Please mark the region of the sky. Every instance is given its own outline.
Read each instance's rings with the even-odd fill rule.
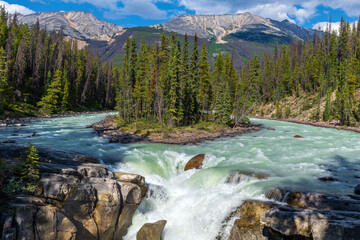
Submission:
[[[4,1],[0,0],[0,5],[4,5],[9,13],[17,12],[21,14],[30,14],[43,11],[87,11],[92,13],[99,19],[127,27],[144,26],[160,23],[167,21],[174,17],[184,14],[233,14],[247,12],[281,21],[286,19],[292,22],[307,28],[325,28],[327,22],[331,21],[335,27],[343,16],[345,20],[352,23],[358,20],[360,12],[360,0],[251,0],[253,1],[245,0],[10,0]]]

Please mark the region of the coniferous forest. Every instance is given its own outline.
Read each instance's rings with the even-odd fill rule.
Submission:
[[[93,109],[114,108],[115,89],[113,88],[117,73],[111,64],[104,63],[95,55],[89,53],[88,49],[78,50],[76,41],[65,41],[62,31],[47,33],[45,29],[40,29],[38,23],[30,28],[25,25],[17,25],[16,14],[9,20],[3,8],[0,17],[0,89],[1,93],[0,104],[0,117],[6,111],[22,111],[26,112],[30,109],[35,109],[39,114],[44,115],[70,111],[80,111],[84,109]]]
[[[260,57],[256,55],[243,66],[234,66],[233,54],[219,53],[213,65],[209,63],[206,43],[200,46],[195,35],[191,45],[186,34],[181,44],[176,33],[169,37],[164,34],[153,44],[147,44],[144,39],[138,44],[135,38],[128,39],[124,47],[125,53],[121,67],[104,62],[86,48],[79,51],[75,40],[65,41],[62,31],[48,33],[37,24],[32,27],[17,24],[16,15],[9,19],[2,8],[0,19],[0,116],[6,116],[6,112],[16,111],[21,108],[31,108],[41,115],[89,109],[115,109],[119,111],[119,117],[124,124],[141,121],[160,123],[169,127],[193,125],[202,121],[210,121],[223,125],[232,125],[241,120],[257,104],[276,103],[289,96],[314,95],[320,100],[326,98],[325,111],[318,110],[315,114],[316,119],[325,121],[337,120],[344,125],[354,125],[360,121],[360,102],[356,96],[360,81],[360,24],[352,26],[342,20],[339,31],[332,31],[330,26],[323,32],[318,32],[312,39],[293,41],[289,45],[275,46],[275,50]]]

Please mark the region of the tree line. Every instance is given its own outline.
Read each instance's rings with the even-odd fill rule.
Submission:
[[[356,96],[356,91],[360,86],[360,21],[351,25],[342,18],[338,32],[331,29],[331,24],[329,24],[324,32],[319,32],[313,36],[313,40],[308,38],[305,42],[300,40],[290,43],[289,46],[282,45],[280,50],[276,45],[273,55],[265,53],[262,61],[255,55],[240,71],[237,92],[242,98],[242,103],[248,106],[257,101],[261,103],[277,103],[284,98],[290,96],[294,96],[311,95],[316,96],[318,106],[313,118],[317,120],[329,121],[334,119],[339,120],[342,125],[353,125],[360,121],[360,102]],[[320,100],[325,98],[326,103],[324,111],[320,112]]]
[[[114,88],[117,77],[114,68],[111,63],[104,63],[94,54],[90,53],[86,46],[83,50],[78,50],[77,42],[73,40],[64,41],[63,31],[47,33],[46,29],[40,29],[39,21],[31,28],[26,25],[18,25],[16,14],[10,18],[2,7],[0,13],[0,116],[6,111],[12,111],[21,105],[35,106],[42,115],[71,111],[77,111],[85,109],[93,109],[114,108],[116,90]]]
[[[209,63],[206,43],[200,46],[196,34],[191,45],[186,34],[182,42],[174,32],[170,37],[163,33],[157,42],[148,45],[143,38],[139,45],[135,38],[130,38],[125,42],[123,61],[121,67],[115,67],[110,63],[105,63],[95,54],[90,53],[87,47],[79,51],[76,40],[65,41],[62,31],[46,33],[46,29],[40,29],[38,22],[32,27],[17,24],[15,15],[9,20],[5,10],[1,8],[0,24],[0,116],[4,111],[13,109],[20,104],[28,104],[36,107],[41,115],[86,109],[117,109],[122,122],[126,124],[140,121],[155,122],[168,127],[193,125],[202,121],[211,121],[224,125],[237,124],[254,104],[277,103],[288,96],[317,95],[318,110],[315,114],[315,119],[327,121],[337,118],[342,124],[353,125],[360,120],[360,104],[356,97],[360,76],[360,23],[352,25],[342,19],[339,32],[332,30],[330,24],[325,31],[314,34],[312,39],[293,41],[289,45],[275,46],[274,52],[269,54],[265,52],[261,59],[256,55],[239,69],[234,68],[233,55],[219,53],[213,65]],[[326,99],[325,110],[320,112],[320,101]]]
[[[230,116],[233,111],[233,104],[235,97],[234,87],[237,80],[237,74],[231,57],[227,54],[223,57],[220,53],[215,64],[214,70],[212,72],[208,59],[208,51],[204,42],[200,50],[196,34],[191,47],[186,34],[182,45],[174,32],[170,38],[163,33],[159,41],[151,45],[142,40],[138,47],[135,38],[127,39],[125,46],[125,54],[119,76],[118,89],[116,100],[119,113],[125,124],[141,120],[158,122],[165,126],[183,126],[196,124],[200,121],[207,121],[212,120],[220,124],[230,124]]]

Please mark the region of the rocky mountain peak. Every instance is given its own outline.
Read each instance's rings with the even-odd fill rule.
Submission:
[[[248,12],[243,13],[218,15],[193,15],[187,14],[174,18],[167,22],[151,26],[155,28],[177,33],[193,35],[196,33],[199,37],[209,39],[215,37],[218,43],[227,43],[223,39],[226,35],[247,32],[260,33],[281,36],[287,36],[299,38],[303,38],[303,33],[309,30],[301,27],[300,27],[288,21],[277,22],[271,19],[262,17]]]
[[[124,27],[101,20],[100,20],[90,13],[85,11],[78,11],[60,12],[53,11],[49,12],[42,12],[29,15],[24,15],[18,16],[18,22],[27,24],[30,26],[35,24],[38,18],[39,19],[40,27],[45,28],[49,31],[55,30],[57,31],[63,28],[64,34],[73,38],[81,40],[93,39],[109,41],[112,37],[123,30]]]

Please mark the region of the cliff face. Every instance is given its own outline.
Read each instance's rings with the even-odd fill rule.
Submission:
[[[0,227],[2,239],[44,239],[49,240],[54,239],[84,239],[88,240],[95,239],[119,239],[126,234],[128,228],[131,224],[133,214],[137,208],[145,194],[146,189],[143,177],[135,174],[113,173],[105,166],[95,163],[96,159],[75,153],[46,149],[38,149],[40,159],[41,183],[38,191],[32,195],[19,194],[14,197],[8,205],[13,209],[13,214],[1,213]],[[5,161],[12,160],[21,155],[25,149],[23,148],[0,145],[0,155]]]
[[[21,23],[27,24],[30,26],[34,25],[38,19],[41,28],[45,28],[49,31],[53,30],[58,31],[62,28],[65,35],[69,36],[76,39],[81,40],[93,39],[96,40],[109,41],[119,32],[123,31],[123,27],[121,26],[97,19],[93,14],[87,12],[81,11],[60,12],[56,12],[45,12],[37,13],[29,15],[19,15],[17,20]]]

